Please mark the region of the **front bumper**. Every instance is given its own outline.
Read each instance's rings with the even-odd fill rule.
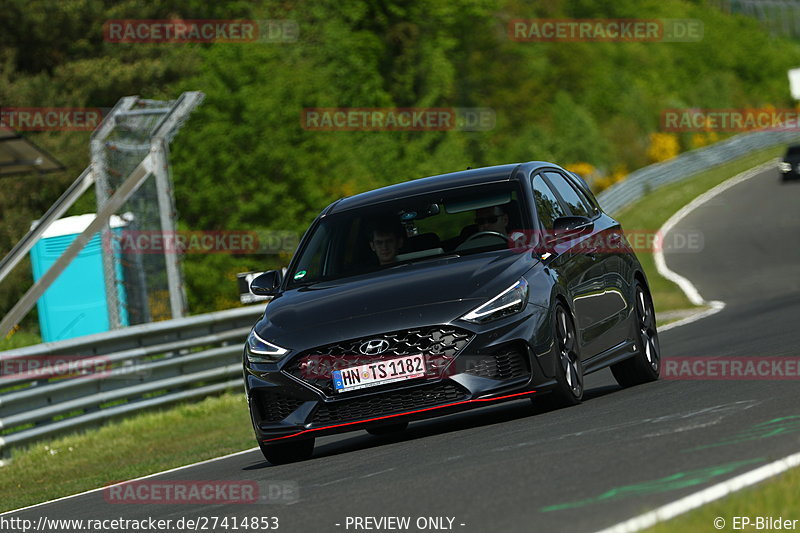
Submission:
[[[538,392],[535,390],[525,391],[482,398],[463,399],[429,407],[424,407],[394,413],[319,426],[312,424],[290,427],[283,426],[279,427],[259,426],[256,431],[258,440],[263,443],[280,442],[293,438],[311,438],[363,429],[399,422],[418,420],[451,414],[492,403],[529,397]]]
[[[784,180],[792,179],[796,179],[800,178],[800,163],[790,163],[785,161],[780,164],[786,166],[779,166],[779,172]]]
[[[279,442],[294,438],[309,438],[383,425],[440,416],[498,402],[524,398],[553,387],[555,381],[543,371],[535,341],[545,315],[536,310],[523,316],[511,317],[488,326],[477,326],[470,330],[462,326],[442,325],[383,334],[398,347],[391,356],[409,355],[413,352],[425,354],[429,368],[436,369],[424,377],[342,393],[335,392],[327,379],[320,379],[318,374],[304,375],[299,369],[308,356],[326,352],[347,353],[367,337],[332,344],[302,352],[277,365],[245,364],[245,379],[250,412],[257,438],[262,443]],[[349,362],[363,364],[363,360]]]

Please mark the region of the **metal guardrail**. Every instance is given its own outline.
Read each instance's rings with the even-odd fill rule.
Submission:
[[[242,387],[242,347],[252,325],[265,308],[263,304],[137,326],[56,342],[25,347],[0,353],[0,456],[8,456],[11,448],[123,417],[142,410],[202,398],[211,394]],[[94,370],[85,374],[74,373],[81,362],[90,362]],[[41,371],[45,366],[54,372],[47,374]],[[71,373],[72,377],[60,377]]]
[[[683,153],[665,162],[654,164],[632,172],[625,180],[613,185],[596,196],[605,212],[614,213],[634,202],[649,192],[667,184],[678,182],[700,172],[729,161],[750,152],[781,144],[800,140],[800,131],[760,131],[740,134],[709,146]]]

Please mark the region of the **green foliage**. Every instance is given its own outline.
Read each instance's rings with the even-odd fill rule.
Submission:
[[[181,228],[209,230],[288,230],[301,233],[324,206],[340,197],[400,181],[477,166],[528,160],[552,160],[565,165],[584,161],[603,171],[644,166],[650,134],[659,131],[660,114],[664,108],[790,106],[785,71],[800,61],[797,43],[768,36],[754,20],[725,14],[700,2],[677,0],[585,0],[545,2],[462,0],[451,2],[398,1],[246,2],[72,0],[7,0],[0,24],[0,104],[4,106],[112,106],[122,95],[139,94],[147,98],[174,98],[183,90],[201,90],[208,96],[172,145],[173,174]],[[209,18],[292,19],[300,26],[299,40],[291,43],[121,44],[103,42],[102,25],[109,19]],[[308,131],[300,124],[304,107],[481,107],[494,109],[498,123],[491,131],[391,132]],[[701,42],[518,42],[509,38],[508,23],[511,19],[556,18],[697,18],[705,24]],[[66,164],[68,170],[60,174],[3,181],[0,188],[0,250],[7,251],[88,162],[88,134],[60,132],[28,135]],[[184,261],[192,313],[236,305],[235,272],[284,266],[288,256],[192,255]],[[22,266],[0,290],[0,309],[5,313],[27,284],[31,274]],[[72,212],[93,211],[93,198],[87,197]],[[689,136],[681,136],[682,149],[688,148]]]

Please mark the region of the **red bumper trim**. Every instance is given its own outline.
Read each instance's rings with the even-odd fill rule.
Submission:
[[[262,439],[263,443],[296,437],[307,433],[357,424],[361,424],[379,420],[389,419],[397,417],[456,406],[466,404],[480,402],[490,402],[531,395],[537,392],[533,391],[522,392],[494,398],[489,398],[465,400],[447,404],[389,415],[367,419],[303,430],[293,434],[269,439]]]

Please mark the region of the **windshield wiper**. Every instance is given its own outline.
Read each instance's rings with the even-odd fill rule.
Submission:
[[[460,253],[452,252],[443,254],[427,256],[411,259],[402,260],[392,265],[388,266],[388,268],[393,268],[398,266],[432,260],[436,260],[444,258],[454,258],[460,257]]]
[[[298,282],[290,284],[287,288],[290,289],[304,288],[312,286],[323,282],[323,280],[315,280],[317,281],[312,281]]]

